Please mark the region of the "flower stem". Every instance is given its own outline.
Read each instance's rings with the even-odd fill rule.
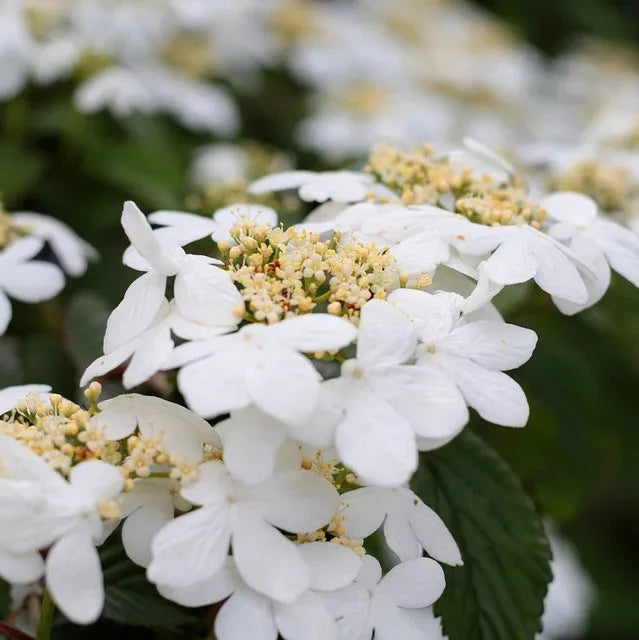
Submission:
[[[51,597],[49,590],[45,589],[41,607],[36,636],[36,640],[50,640],[51,634],[51,630],[55,609],[55,605]]]

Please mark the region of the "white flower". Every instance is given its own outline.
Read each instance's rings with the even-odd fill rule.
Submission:
[[[257,591],[283,603],[293,603],[310,585],[310,572],[297,546],[274,527],[290,532],[312,531],[327,524],[339,504],[338,493],[329,482],[315,473],[285,466],[260,485],[248,486],[232,476],[221,462],[211,461],[200,465],[198,478],[180,492],[183,497],[202,508],[177,518],[163,527],[152,541],[152,560],[146,573],[152,582],[175,587],[186,586],[208,580],[222,567],[231,544],[237,569],[245,582]]]
[[[495,283],[501,285],[519,284],[533,279],[540,288],[554,297],[578,304],[586,303],[589,294],[583,279],[595,277],[589,267],[572,251],[553,238],[529,225],[509,225],[490,227],[474,224],[475,232],[473,236],[465,239],[459,250],[464,256],[484,256],[492,252],[486,260],[486,269],[488,277]]]
[[[44,242],[41,238],[33,237],[27,237],[15,241],[0,251],[0,336],[4,333],[13,314],[8,296],[23,302],[36,303],[53,297],[61,291],[64,285],[64,276],[62,271],[55,265],[39,260],[32,260],[43,248]]]
[[[312,419],[294,426],[279,421],[261,411],[256,407],[252,405],[245,408],[233,411],[230,418],[220,423],[216,427],[222,438],[224,453],[224,462],[231,473],[247,484],[258,484],[272,475],[280,448],[290,439],[317,447],[324,447],[332,445],[333,431],[325,421]],[[321,411],[322,399],[317,410]]]
[[[440,517],[430,508],[408,487],[387,488],[373,487],[364,487],[347,493],[342,496],[346,505],[343,511],[346,536],[358,538],[366,538],[379,528],[383,522],[385,540],[389,547],[398,557],[401,562],[422,556],[422,548],[434,559],[451,565],[461,565],[462,560],[458,546]]]
[[[125,373],[124,384],[129,388],[143,382],[163,366],[173,349],[171,329],[184,338],[199,338],[227,332],[235,328],[239,321],[233,310],[244,302],[226,272],[213,265],[214,260],[203,256],[187,256],[181,248],[175,244],[161,242],[137,207],[131,202],[126,202],[122,216],[122,224],[136,251],[130,255],[131,261],[140,269],[147,272],[129,286],[122,301],[108,318],[103,347],[105,355],[92,363],[82,377],[82,383],[113,369],[135,354]],[[175,276],[174,290],[175,300],[170,306],[165,297],[168,276]]]
[[[226,241],[235,244],[229,233],[229,229],[235,224],[242,221],[251,221],[261,225],[275,227],[278,222],[278,215],[272,208],[260,205],[238,203],[217,210],[213,215],[213,219],[194,214],[175,211],[156,211],[148,216],[148,220],[153,224],[162,225],[161,229],[154,231],[160,239],[164,233],[177,244],[182,246],[209,236],[216,242]]]
[[[534,331],[502,322],[480,321],[459,323],[460,298],[454,294],[431,294],[414,290],[400,289],[390,294],[389,299],[408,314],[414,321],[421,345],[417,365],[431,370],[436,368],[445,373],[453,383],[457,385],[469,407],[473,408],[486,420],[505,426],[525,426],[529,413],[528,404],[524,393],[518,384],[503,372],[520,366],[530,358],[538,339]]]
[[[159,592],[165,597],[185,606],[205,606],[229,598],[222,606],[216,618],[214,631],[218,640],[234,640],[238,638],[258,637],[270,640],[276,640],[278,633],[287,640],[337,640],[337,628],[319,592],[326,592],[344,587],[352,582],[361,566],[361,559],[348,548],[327,542],[301,544],[297,547],[309,569],[310,589],[290,604],[282,604],[251,589],[242,579],[233,562],[233,557],[228,557],[222,568],[210,580],[185,587],[158,586]]]
[[[551,523],[545,523],[552,552],[551,566],[553,575],[544,603],[544,613],[542,619],[542,632],[536,635],[536,640],[553,640],[559,638],[575,638],[582,637],[587,628],[588,616],[594,600],[594,590],[592,582],[581,563],[574,546],[557,532]]]
[[[221,445],[219,437],[213,428],[200,416],[179,405],[157,397],[137,394],[125,394],[104,401],[98,404],[99,412],[91,419],[96,428],[104,430],[105,437],[109,440],[121,440],[131,435],[137,428],[142,435],[161,440],[166,453],[183,457],[187,460],[197,462],[201,461],[203,450],[203,444]]]
[[[104,601],[104,591],[100,563],[94,543],[102,538],[103,528],[100,512],[101,501],[111,501],[119,495],[124,479],[117,468],[97,460],[80,463],[72,469],[68,482],[39,457],[8,436],[0,435],[0,460],[5,476],[0,479],[0,525],[2,529],[2,548],[24,558],[23,569],[30,562],[35,563],[35,551],[50,547],[46,560],[46,582],[56,604],[69,619],[79,624],[89,624],[99,617]]]
[[[439,564],[429,558],[416,558],[395,566],[382,579],[380,564],[371,556],[365,556],[361,570],[353,584],[324,595],[325,599],[337,622],[340,640],[371,640],[374,631],[376,640],[391,640],[398,637],[404,640],[420,640],[426,637],[427,629],[434,627],[431,612],[426,608],[438,599],[445,586],[444,574]]]
[[[179,366],[186,362],[191,363],[182,367],[178,375],[178,386],[190,408],[206,418],[246,407],[252,402],[266,413],[283,422],[293,425],[303,423],[315,409],[320,391],[320,377],[308,358],[301,354],[325,350],[337,350],[353,341],[357,330],[347,320],[327,314],[309,314],[289,318],[272,325],[252,324],[242,327],[238,332],[201,341],[187,343],[176,348],[166,367]]]
[[[364,200],[373,182],[373,177],[366,174],[347,171],[325,172],[301,171],[287,171],[266,176],[252,183],[249,187],[249,194],[260,194],[277,191],[297,189],[301,199],[310,202],[324,202],[328,200],[339,202],[356,202]]]
[[[14,223],[27,230],[32,234],[47,241],[60,264],[65,272],[72,276],[80,276],[84,274],[90,261],[98,259],[98,254],[95,249],[81,238],[65,224],[54,218],[33,212],[14,212],[10,215]]]
[[[169,478],[139,478],[134,481],[134,488],[123,495],[121,507],[123,517],[125,517],[121,532],[123,546],[128,557],[139,566],[148,567],[151,561],[151,545],[153,537],[163,526],[174,518],[175,510],[188,511],[190,504],[179,496],[180,483]]]
[[[558,308],[565,313],[574,313],[594,304],[601,298],[607,289],[610,279],[610,267],[639,287],[639,235],[597,213],[597,204],[586,196],[573,192],[558,192],[542,200],[541,204],[548,212],[549,216],[554,222],[548,230],[551,236],[567,243],[571,250],[587,265],[596,276],[593,280],[585,280],[589,295],[588,300],[582,304],[573,304],[560,299],[555,299]]]
[[[337,424],[335,436],[336,447],[342,461],[367,483],[386,486],[393,486],[406,482],[417,466],[416,436],[438,438],[451,436],[459,431],[469,418],[463,397],[452,382],[439,371],[402,364],[414,357],[417,341],[416,329],[405,315],[388,303],[380,300],[371,300],[362,307],[358,336],[356,357],[343,363],[340,377],[323,383],[335,396],[344,414]]]
[[[45,394],[51,390],[51,387],[44,385],[22,385],[18,386],[6,387],[0,391],[0,415],[12,410],[16,407],[19,401],[24,399],[27,395],[32,393],[39,394]]]

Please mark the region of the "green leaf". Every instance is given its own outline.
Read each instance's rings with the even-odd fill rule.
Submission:
[[[0,578],[0,620],[6,618],[9,614],[11,610],[11,604],[10,585],[6,582]]]
[[[100,550],[105,586],[105,604],[102,616],[122,624],[144,627],[161,627],[176,628],[188,625],[198,624],[203,617],[201,609],[187,609],[165,599],[158,593],[155,587],[147,581],[145,571],[128,559],[122,546],[119,532],[115,532]]]
[[[68,311],[68,331],[69,349],[78,368],[83,371],[96,357],[101,356],[103,338],[107,319],[110,312],[108,305],[99,297],[90,292],[84,291],[76,294],[71,298]]]
[[[541,523],[536,515],[531,501],[510,469],[484,442],[467,429],[445,448],[422,455],[420,466],[413,480],[413,490],[441,516],[459,545],[464,563],[462,567],[445,567],[446,587],[443,595],[435,605],[435,613],[442,617],[443,627],[450,640],[532,640],[539,629],[544,599],[551,576],[549,563],[551,554]]]

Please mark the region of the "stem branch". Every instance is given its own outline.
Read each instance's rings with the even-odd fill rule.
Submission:
[[[41,607],[36,636],[36,640],[50,640],[51,634],[51,630],[55,609],[55,605],[51,597],[49,590],[45,589]]]

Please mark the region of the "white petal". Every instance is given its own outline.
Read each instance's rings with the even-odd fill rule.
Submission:
[[[380,527],[387,513],[387,504],[394,494],[386,489],[375,487],[364,487],[345,493],[342,497],[347,506],[342,512],[345,518],[344,524],[347,537],[366,538]]]
[[[321,598],[315,593],[307,592],[293,604],[283,607],[278,607],[276,612],[275,619],[280,635],[287,640],[338,640],[338,632],[333,618],[330,614]]]
[[[589,267],[589,271],[580,270],[588,295],[588,301],[583,304],[578,304],[553,296],[553,301],[559,310],[566,315],[573,315],[597,303],[603,296],[609,287],[611,276],[611,270],[605,255],[600,247],[598,238],[593,238],[580,234],[573,237],[570,246],[571,252],[583,263]]]
[[[286,604],[292,603],[309,587],[310,572],[296,545],[267,523],[249,507],[238,508],[233,533],[233,554],[238,571],[247,584],[257,591]]]
[[[248,361],[242,357],[246,354],[233,347],[219,351],[211,356],[183,367],[178,374],[178,387],[190,409],[204,417],[212,417],[247,406],[251,402],[251,397],[248,393],[244,377],[244,366]]]
[[[501,244],[486,262],[486,270],[488,275],[493,282],[504,285],[526,282],[535,276],[538,263],[530,248],[526,235],[520,232],[520,228],[515,228],[504,239]]]
[[[327,542],[313,542],[299,545],[299,550],[310,571],[310,589],[322,591],[330,591],[344,587],[353,581],[361,568],[362,560],[355,552],[344,546]]]
[[[251,502],[258,507],[263,517],[274,525],[289,532],[306,532],[315,530],[327,524],[339,506],[339,496],[332,484],[322,477],[312,472],[303,470],[296,470],[277,473],[259,487],[255,487],[251,493]]]
[[[414,433],[409,423],[405,420],[385,402],[371,395],[356,397],[348,408],[345,417],[338,427],[336,433],[336,447],[344,464],[354,470],[365,482],[382,486],[393,486],[406,482],[417,467],[417,457]]]
[[[539,236],[543,239],[536,243],[534,249],[535,258],[537,263],[537,269],[534,279],[540,288],[553,296],[565,299],[580,304],[587,302],[588,294],[583,279],[578,270],[567,256],[568,250],[562,245],[539,233]]]
[[[57,541],[48,553],[46,563],[46,583],[56,604],[68,619],[78,624],[90,624],[99,618],[104,602],[104,590],[100,559],[88,531],[80,528]]]
[[[324,594],[324,600],[329,610],[335,619],[337,624],[340,640],[370,640],[373,633],[372,618],[370,614],[370,596],[366,589],[356,583],[345,588]]]
[[[415,325],[420,338],[424,343],[429,344],[438,342],[440,338],[449,332],[453,323],[453,312],[444,298],[421,291],[409,289],[399,289],[392,292],[387,299],[393,304],[406,313]]]
[[[0,288],[0,336],[4,334],[11,320],[12,316],[12,309],[10,301]]]
[[[203,238],[211,234],[216,226],[210,218],[195,214],[177,211],[159,210],[148,215],[147,220],[152,223],[158,225],[164,225],[170,228],[173,237],[176,243],[182,246]]]
[[[99,403],[100,412],[96,418],[99,425],[104,427],[107,437],[115,440],[124,438],[132,433],[132,425],[137,424],[144,435],[161,439],[168,453],[184,457],[188,460],[200,461],[202,454],[202,443],[219,445],[219,439],[213,428],[202,418],[182,406],[157,397],[137,394],[125,394]]]
[[[213,460],[202,463],[198,468],[198,475],[196,479],[181,489],[181,495],[187,500],[195,504],[208,505],[217,505],[224,504],[232,490],[233,486],[233,482],[229,473],[225,466],[222,462]]]
[[[0,251],[0,263],[3,267],[3,272],[7,269],[9,265],[25,262],[36,256],[44,248],[44,240],[38,237],[32,236],[19,239],[9,245]]]
[[[397,364],[405,361],[413,355],[416,345],[416,335],[414,326],[408,318],[397,308],[384,301],[375,299],[368,302],[362,307],[358,333],[357,358],[365,367]]]
[[[137,342],[135,351],[132,358],[123,375],[123,384],[125,388],[130,389],[143,383],[156,373],[161,370],[173,351],[174,344],[170,334],[170,327],[168,323],[162,323],[146,331]]]
[[[504,426],[522,427],[526,424],[529,414],[528,402],[522,389],[514,380],[504,373],[486,369],[468,360],[456,359],[451,359],[446,362],[453,362],[453,366],[449,369],[462,392],[469,406],[473,407],[485,420]]]
[[[88,460],[79,464],[72,468],[69,479],[75,491],[80,492],[89,499],[95,501],[101,498],[110,499],[118,495],[121,491],[123,487],[123,477],[118,468],[100,460]]]
[[[411,426],[417,435],[427,437],[446,437],[456,432],[467,423],[469,416],[463,396],[448,375],[435,367],[428,366],[399,365],[374,375],[369,375],[369,382],[375,393],[386,400]]]
[[[447,261],[450,255],[449,244],[436,234],[428,231],[416,235],[401,242],[392,249],[393,256],[397,261],[400,271],[413,275],[432,272],[442,263]]]
[[[27,395],[32,393],[39,394],[47,394],[51,391],[51,387],[47,385],[20,385],[18,386],[6,387],[0,391],[0,415],[1,415],[15,408],[20,400],[25,399]]]
[[[155,583],[178,586],[185,586],[206,580],[212,576],[221,568],[228,553],[230,538],[230,532],[228,524],[228,510],[226,506],[207,506],[176,518],[164,526],[154,537],[152,543],[152,560],[147,571],[148,580]]]
[[[459,549],[453,537],[439,516],[429,507],[422,502],[414,493],[410,492],[412,498],[409,503],[408,516],[415,536],[429,555],[438,561],[453,565],[461,565],[462,561]]]
[[[115,349],[107,355],[100,356],[90,364],[84,372],[80,381],[80,386],[85,386],[92,380],[105,374],[115,369],[127,360],[134,352],[138,342],[134,339]]]
[[[0,548],[0,575],[6,581],[15,584],[27,584],[37,581],[43,575],[45,566],[42,557],[38,551],[34,551],[22,553],[16,553],[12,551],[7,551]]]
[[[376,591],[376,596],[384,596],[398,606],[408,608],[422,608],[430,605],[438,599],[445,587],[445,580],[443,570],[437,562],[428,558],[418,558],[401,563],[394,567],[390,571],[380,582]]]
[[[404,492],[397,492],[394,498],[389,503],[389,511],[383,527],[384,537],[388,546],[402,562],[422,555],[422,549],[413,532],[408,519],[408,501]]]
[[[294,189],[299,187],[309,180],[315,178],[316,174],[310,171],[289,171],[272,174],[259,179],[250,184],[248,188],[248,193],[257,195],[274,191]]]
[[[220,601],[231,595],[238,585],[239,580],[230,556],[227,561],[217,573],[205,581],[179,587],[164,585],[158,585],[158,591],[164,597],[186,607],[197,607],[209,605]]]
[[[192,322],[210,326],[233,327],[237,325],[239,320],[234,313],[234,308],[245,305],[242,296],[230,278],[228,272],[215,266],[206,264],[198,260],[186,260],[175,280],[175,296],[176,306],[181,316]]]
[[[606,220],[597,221],[593,231],[596,235],[599,244],[603,250],[612,268],[639,288],[639,235],[613,222]]]
[[[166,277],[152,273],[147,273],[135,280],[128,288],[123,299],[110,315],[107,324],[104,340],[104,353],[108,354],[132,340],[140,336],[153,322],[165,300],[164,296],[166,284]]]
[[[178,270],[177,258],[181,253],[176,250],[170,250],[163,246],[154,234],[144,215],[132,201],[126,201],[124,205],[121,218],[121,224],[129,240],[143,258],[149,262],[155,272],[160,275],[167,276],[174,275]]]
[[[273,616],[271,605],[266,599],[248,589],[237,590],[223,605],[217,614],[214,627],[216,640],[241,640],[245,639],[258,640],[277,640],[278,634]]]
[[[337,350],[351,343],[357,335],[357,330],[353,324],[343,318],[321,313],[319,314],[308,314],[287,319],[268,327],[268,334],[279,342],[295,350],[305,352],[313,352],[323,350]]]
[[[396,606],[384,598],[374,599],[371,608],[376,640],[394,640],[400,636],[403,640],[423,640],[427,638],[431,640],[431,635],[426,635],[430,630],[422,626],[422,620],[418,614],[425,609],[409,609]],[[437,636],[433,637],[438,640]]]
[[[258,484],[268,479],[274,471],[277,452],[286,439],[286,432],[284,426],[273,418],[252,407],[234,412],[231,418],[216,426],[222,436],[224,447],[224,463],[232,474],[247,484]]]
[[[64,270],[72,276],[80,276],[85,272],[89,259],[96,259],[98,255],[94,248],[85,242],[66,225],[56,219],[36,213],[28,212],[16,212],[11,214],[14,222],[21,226],[30,227],[34,233],[48,240],[55,255]]]
[[[537,343],[537,336],[534,331],[511,324],[482,321],[467,323],[456,328],[440,342],[439,346],[442,350],[471,359],[485,368],[504,371],[516,368],[528,361]]]
[[[382,571],[378,560],[374,556],[366,555],[363,559],[361,568],[356,578],[357,583],[370,590],[374,589],[379,582],[382,576]]]
[[[154,487],[145,493],[143,505],[128,516],[122,527],[122,542],[127,555],[131,560],[140,566],[147,567],[151,561],[151,543],[154,536],[164,525],[173,519],[174,511],[174,504],[173,497],[166,488]],[[140,485],[136,485],[135,492],[143,491]]]
[[[295,425],[310,417],[318,402],[320,376],[311,363],[306,357],[286,347],[275,344],[262,344],[256,349],[250,349],[249,353],[251,357],[245,372],[246,388],[253,402],[268,414],[285,423]]]
[[[55,265],[38,260],[25,263],[8,266],[9,273],[5,276],[0,275],[0,281],[6,293],[13,298],[24,302],[35,303],[52,298],[62,290],[65,282],[63,272]]]
[[[540,203],[540,207],[546,210],[549,216],[555,220],[571,224],[577,226],[586,226],[593,221],[597,214],[597,205],[592,199],[580,193],[566,191],[552,194],[543,199]]]

